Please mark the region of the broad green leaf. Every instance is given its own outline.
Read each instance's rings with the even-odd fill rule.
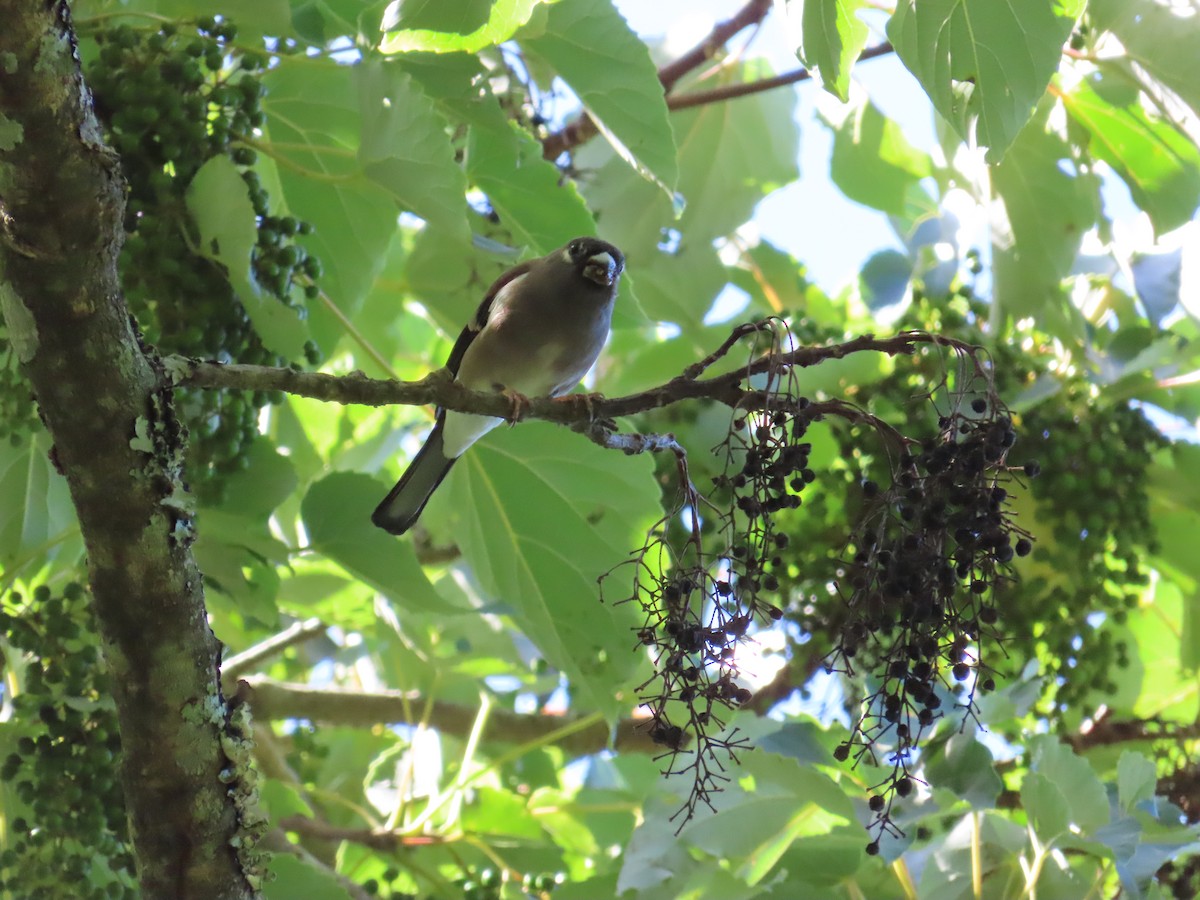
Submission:
[[[460,119],[465,123],[489,132],[492,142],[512,153],[517,152],[518,138],[510,129],[510,117],[501,107],[497,98],[488,85],[488,70],[477,56],[464,53],[444,54],[420,53],[407,53],[393,58],[392,63],[412,75],[427,95],[438,103],[449,119]],[[497,146],[490,146],[488,150],[495,151]]]
[[[362,117],[362,133],[359,158],[368,177],[392,196],[399,205],[455,236],[466,236],[466,177],[454,158],[454,150],[445,129],[445,121],[409,74],[398,66],[376,62],[367,62],[355,67]]]
[[[77,22],[103,14],[110,16],[125,14],[137,17],[139,25],[146,22],[140,14],[182,21],[192,21],[202,17],[221,16],[234,22],[238,28],[239,43],[253,44],[261,36],[291,37],[291,10],[289,0],[257,0],[253,3],[247,3],[242,0],[141,0],[134,2],[127,0],[83,0],[72,4],[72,14]]]
[[[895,250],[885,250],[873,254],[864,265],[859,275],[859,286],[863,300],[871,311],[877,311],[898,302],[904,298],[913,272],[913,261],[908,255]]]
[[[458,118],[471,126],[464,155],[468,179],[485,194],[500,219],[500,226],[511,233],[514,240],[536,254],[544,254],[563,245],[574,236],[595,233],[595,223],[573,181],[563,179],[561,170],[543,158],[541,144],[504,113],[496,97],[483,86],[486,72],[477,58],[463,54],[406,54],[397,60],[451,118]]]
[[[1070,145],[1057,135],[1046,131],[1045,116],[1050,108],[1048,103],[1011,148],[1002,163],[992,169],[992,186],[1003,202],[1003,217],[994,223],[993,234],[995,261],[996,300],[1005,314],[1015,317],[1047,314],[1047,304],[1061,296],[1061,281],[1069,274],[1084,234],[1096,220],[1099,200],[1097,176],[1075,171]]]
[[[375,527],[370,520],[371,509],[385,496],[386,487],[376,480],[364,475],[334,472],[311,486],[302,502],[301,511],[311,548],[335,561],[349,572],[402,605],[421,611],[454,611],[434,588],[416,559],[411,541],[400,540]]]
[[[1090,832],[1110,822],[1110,809],[1104,787],[1086,759],[1075,755],[1071,748],[1050,735],[1041,735],[1030,742],[1030,763],[1033,770],[1053,783],[1065,799],[1070,823],[1086,832]]]
[[[1128,625],[1136,639],[1136,652],[1145,669],[1141,695],[1134,709],[1134,714],[1141,718],[1160,717],[1175,721],[1193,721],[1200,707],[1196,677],[1184,671],[1181,659],[1180,637],[1184,632],[1184,621],[1194,603],[1190,597],[1185,601],[1178,584],[1160,579],[1143,600],[1143,606],[1131,613]]]
[[[315,233],[304,242],[321,261],[325,272],[320,283],[334,304],[344,313],[352,317],[380,267],[396,223],[396,204],[362,172],[357,159],[361,125],[352,68],[321,59],[291,56],[263,76],[267,91],[262,104],[271,141],[269,152],[276,158],[279,180],[290,213],[315,225]],[[316,303],[310,305],[310,323],[314,337],[327,353],[344,333],[340,320]]]
[[[1120,808],[1126,812],[1131,812],[1135,805],[1154,796],[1157,784],[1157,770],[1154,762],[1138,752],[1126,750],[1122,753],[1118,763],[1117,779]]]
[[[209,159],[196,174],[186,192],[187,207],[198,232],[197,249],[201,254],[221,265],[263,343],[267,348],[288,359],[300,358],[308,333],[304,322],[296,309],[285,305],[275,297],[262,291],[256,282],[251,266],[252,254],[257,238],[256,214],[250,199],[248,186],[229,157],[220,154]]]
[[[652,460],[604,450],[566,429],[534,421],[516,428],[498,430],[466,453],[435,500],[452,524],[454,536],[488,599],[510,606],[517,625],[533,641],[549,663],[565,672],[582,708],[602,710],[611,717],[630,706],[632,695],[617,696],[641,669],[642,659],[630,651],[632,632],[643,616],[636,604],[615,605],[627,596],[629,582],[625,572],[617,571],[605,585],[606,602],[600,602],[596,579],[626,557],[632,547],[641,543],[640,530],[651,522],[659,492],[651,475]]]
[[[1032,114],[1060,61],[1062,48],[1085,4],[1083,0],[1007,0],[901,0],[886,30],[903,63],[917,77],[936,108],[964,140],[972,140],[988,148],[987,161],[998,162]]]
[[[794,882],[797,886],[790,895],[794,897],[810,897],[837,896],[823,892],[857,875],[865,860],[863,830],[859,822],[850,825],[833,827],[827,834],[811,835],[792,842],[780,859],[777,871],[789,873],[788,886]]]
[[[850,70],[865,46],[869,29],[857,14],[862,9],[870,7],[866,0],[787,0],[785,7],[791,40],[796,46],[796,55],[823,87],[843,102],[849,99]]]
[[[278,618],[277,600],[280,584],[279,567],[286,566],[289,560],[288,548],[270,533],[269,517],[295,490],[297,479],[290,460],[277,452],[268,439],[259,438],[244,451],[245,468],[228,477],[220,504],[199,508],[197,516],[197,539],[194,550],[206,576],[208,586],[227,594],[239,614],[252,617],[267,626],[273,626]],[[215,600],[210,591],[210,604]]]
[[[1141,105],[1137,90],[1125,83],[1097,77],[1080,82],[1071,93],[1063,94],[1062,101],[1073,120],[1082,125],[1090,137],[1088,147],[1094,156],[1109,163],[1127,184],[1136,203],[1148,213],[1158,234],[1167,232],[1189,221],[1200,203],[1200,151],[1193,142],[1165,120],[1150,117]]]
[[[55,471],[50,456],[52,443],[48,435],[39,429],[34,435],[26,435],[20,446],[14,446],[7,438],[0,443],[0,571],[15,574],[14,567],[20,566],[25,575],[35,572],[48,557],[64,564],[76,558],[81,548],[76,517],[65,478]]]
[[[1180,97],[1196,113],[1200,114],[1200,55],[1195,51],[1200,44],[1200,16],[1186,6],[1147,0],[1091,0],[1088,4],[1088,15],[1097,29],[1112,31],[1120,40],[1129,58]],[[1116,61],[1105,65],[1119,65]]]
[[[214,630],[223,641],[232,642],[217,624],[217,614],[235,613],[242,618],[250,618],[268,628],[275,628],[279,617],[277,599],[280,586],[279,567],[287,562],[286,547],[271,537],[265,527],[241,516],[229,514],[217,509],[201,510],[197,518],[198,535],[193,551],[206,578],[207,602],[214,615]]]
[[[701,242],[727,236],[749,219],[755,207],[767,193],[798,178],[796,158],[800,136],[793,117],[796,100],[792,92],[778,91],[757,94],[728,103],[712,104],[676,113],[673,118],[679,149],[679,192],[686,202],[682,216],[677,217],[669,199],[635,177],[619,175],[620,162],[593,151],[581,160],[583,165],[600,168],[594,178],[581,185],[606,233],[618,237],[627,249],[657,246],[667,229],[675,229],[692,241]],[[722,73],[722,84],[739,83],[768,77],[773,73],[763,62],[755,60]],[[718,85],[704,81],[694,87],[709,89]]]
[[[292,24],[297,34],[306,40],[319,44],[327,44],[339,37],[350,37],[356,45],[367,46],[379,38],[380,22],[386,5],[386,0],[364,3],[364,0],[292,0]]]
[[[937,755],[929,764],[928,777],[934,788],[952,791],[960,798],[967,801],[972,809],[979,810],[993,807],[1005,785],[995,769],[994,759],[990,751],[972,735],[961,733],[950,738],[943,752]]]
[[[303,897],[307,900],[350,900],[351,894],[337,879],[331,869],[318,869],[303,860],[285,853],[272,854],[269,866],[270,874],[263,886],[263,894],[267,900],[293,900],[298,897]]]
[[[578,164],[598,170],[595,178],[580,183],[603,233],[624,248],[635,284],[640,282],[643,264],[653,269],[665,234],[679,232],[679,260],[694,247],[702,247],[717,238],[729,236],[752,216],[754,208],[767,193],[798,178],[796,158],[799,135],[793,117],[796,96],[791,92],[775,91],[678,112],[673,119],[678,137],[680,170],[679,191],[686,203],[682,216],[677,218],[670,200],[624,167],[618,158],[586,146]],[[713,298],[707,290],[694,293],[680,289],[663,304],[643,303],[649,317],[694,324],[702,320]],[[745,82],[767,76],[770,70],[756,61],[734,69],[730,77]],[[711,262],[704,266],[711,273]]]
[[[690,335],[704,329],[702,317],[728,280],[728,274],[717,253],[710,243],[689,241],[674,253],[657,252],[641,254],[637,259],[638,298],[648,315],[654,319],[675,322]]]
[[[647,47],[633,32],[609,0],[561,0],[549,9],[545,34],[522,40],[523,49],[547,61],[570,86],[616,153],[644,177],[672,196],[679,176],[676,148],[662,87]]]
[[[878,108],[865,99],[849,106],[823,109],[822,118],[835,134],[830,171],[833,180],[846,196],[855,201],[905,219],[910,211],[913,192],[925,193],[919,186],[919,181],[932,173],[932,165],[929,155],[911,145],[896,122],[882,114]]]
[[[459,52],[473,53],[509,40],[521,26],[525,24],[540,0],[394,0],[389,4],[382,26],[386,33],[380,48],[385,54],[419,51],[440,53]]]
[[[413,30],[443,32],[459,35],[466,35],[487,24],[496,9],[493,0],[400,0],[388,4],[384,27],[389,32],[398,30],[409,31]]]
[[[417,235],[403,268],[402,288],[427,309],[434,320],[453,341],[477,309],[491,283],[508,268],[520,261],[519,253],[508,256],[488,252],[470,241],[458,241],[436,229],[427,227]],[[434,364],[440,365],[444,360],[437,359]]]
[[[818,769],[802,764],[796,759],[770,754],[754,754],[741,760],[738,776],[746,779],[743,791],[722,793],[714,797],[716,813],[693,819],[680,833],[681,840],[717,858],[735,863],[740,877],[751,884],[761,881],[772,867],[793,844],[801,839],[827,837],[835,829],[855,823],[852,803],[844,790]]]
[[[1027,773],[1021,788],[1021,803],[1029,818],[1032,826],[1042,842],[1047,842],[1067,832],[1071,822],[1066,798],[1058,785],[1049,777],[1036,771]]]
[[[485,786],[474,789],[475,801],[465,805],[462,814],[463,827],[473,833],[521,838],[534,842],[543,836],[542,828],[530,809],[529,799],[512,792]]]
[[[564,181],[560,169],[542,158],[541,144],[513,123],[505,123],[503,127],[509,132],[510,143],[506,146],[503,134],[498,141],[494,132],[471,128],[467,154],[469,178],[486,194],[502,225],[508,228],[521,243],[539,255],[543,255],[561,246],[573,237],[595,234],[595,222],[573,181]]]

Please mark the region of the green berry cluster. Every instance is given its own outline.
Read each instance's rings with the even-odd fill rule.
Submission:
[[[8,813],[4,850],[0,855],[0,881],[11,896],[35,900],[113,900],[138,896],[116,761],[121,743],[107,673],[91,623],[84,588],[70,583],[58,597],[45,585],[36,588],[31,599],[11,592],[0,607],[0,631],[6,644],[7,683],[21,685],[12,700],[14,717],[5,727],[11,751],[0,766],[0,777],[16,805]]]
[[[1053,700],[1055,710],[1079,707],[1090,715],[1103,696],[1118,690],[1113,672],[1130,666],[1130,648],[1122,629],[1149,577],[1139,560],[1158,546],[1149,508],[1149,481],[1152,456],[1168,442],[1140,411],[1123,401],[1107,402],[1080,381],[1067,386],[1058,401],[1035,408],[1025,417],[1031,448],[1043,464],[1044,475],[1032,486],[1039,521],[1054,540],[1042,542],[1034,556],[1036,565],[1027,582],[1042,602],[1037,608],[1022,603],[1014,625],[1031,635],[1036,622],[1043,641],[1055,651],[1043,660],[1057,687]],[[1082,641],[1082,653],[1071,645]]]
[[[308,222],[272,214],[268,195],[256,171],[255,131],[264,125],[262,72],[270,62],[266,52],[235,46],[236,25],[207,17],[189,25],[165,24],[155,30],[122,25],[94,33],[100,50],[87,69],[88,80],[110,144],[118,151],[129,187],[121,268],[126,297],[148,340],[165,352],[253,364],[280,365],[287,362],[265,348],[221,266],[196,252],[194,230],[187,211],[186,192],[200,168],[213,157],[226,156],[240,169],[257,218],[257,241],[252,253],[252,273],[262,290],[303,314],[303,302],[317,297],[321,266],[297,240],[312,231]],[[220,477],[238,469],[246,458],[245,447],[257,434],[258,411],[271,399],[266,393],[183,392],[178,408],[190,430],[189,478],[197,488],[219,485]],[[310,364],[320,361],[314,344],[305,349]]]

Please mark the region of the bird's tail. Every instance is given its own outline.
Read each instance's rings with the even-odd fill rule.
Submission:
[[[397,483],[372,514],[372,522],[377,526],[395,535],[402,535],[416,522],[432,494],[449,472],[457,457],[447,458],[444,453],[443,434],[444,414],[438,419],[426,442]]]

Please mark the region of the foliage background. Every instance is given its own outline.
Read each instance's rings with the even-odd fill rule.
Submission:
[[[258,119],[184,182],[168,167],[187,208],[160,227],[188,235],[193,256],[214,258],[258,336],[173,345],[166,312],[177,299],[155,287],[130,288],[131,302],[162,349],[237,361],[303,361],[339,374],[420,379],[443,359],[489,281],[523,254],[544,254],[583,232],[614,240],[630,259],[614,333],[593,380],[610,397],[666,383],[728,334],[731,319],[783,316],[802,342],[928,327],[987,347],[1016,419],[1020,460],[1038,458],[1045,473],[1014,498],[1036,545],[999,621],[998,688],[983,701],[982,723],[949,713],[919,757],[920,785],[892,813],[904,832],[865,854],[868,798],[882,775],[832,755],[869,679],[832,679],[819,670],[836,640],[840,608],[826,588],[861,499],[860,480],[888,465],[868,431],[832,427],[813,437],[819,491],[792,522],[784,621],[761,634],[756,699],[735,719],[757,748],[728,767],[728,789],[678,832],[671,817],[689,787],[661,777],[655,749],[630,723],[651,662],[633,649],[640,615],[632,606],[599,601],[596,580],[639,545],[673,497],[670,462],[604,450],[544,421],[494,432],[464,459],[422,520],[424,531],[401,542],[371,528],[368,511],[418,446],[430,411],[337,404],[266,395],[233,410],[205,405],[196,422],[236,417],[250,426],[200,443],[190,460],[199,494],[194,552],[205,576],[208,619],[226,649],[225,689],[251,685],[260,799],[275,849],[265,896],[750,898],[1195,896],[1200,451],[1195,213],[1200,198],[1198,10],[1186,2],[754,2],[693,67],[632,32],[608,1],[458,0],[390,5],[331,0],[253,5],[164,0],[72,4],[85,75],[104,65],[98,34],[122,24],[148,36],[166,22],[187,34],[197,16],[236,24],[209,82],[261,81]],[[34,635],[9,625],[3,739],[19,761],[39,753],[28,673],[78,650],[37,634],[41,622],[68,611],[90,633],[77,596],[84,547],[46,436],[34,423],[10,352],[10,443],[0,449],[0,561],[10,620],[35,622]],[[756,236],[754,211],[774,191],[797,180],[796,89],[766,81],[778,74],[754,54],[753,29],[785,31],[805,68],[780,79],[835,100],[821,106],[833,143],[828,175],[849,201],[878,211],[903,248],[879,250],[834,294],[806,278],[805,261]],[[848,399],[920,435],[937,419],[920,395],[935,390],[942,359],[857,356],[804,373],[803,390]],[[81,833],[77,847],[51,833],[27,790],[5,789],[9,896],[24,894],[19,862],[33,845],[50,858],[92,859],[80,877],[133,892],[119,815]],[[938,147],[916,147],[856,84],[850,71],[866,47],[870,56],[894,52],[930,98]],[[730,426],[728,409],[682,403],[623,424],[677,435],[700,485],[717,470],[707,452]],[[271,216],[311,222],[298,259],[313,257],[281,293],[263,266],[262,213],[243,169],[267,192]],[[1143,214],[1142,244],[1132,244],[1108,208],[1123,187]],[[112,706],[95,684],[79,684],[73,707],[85,716]],[[796,219],[837,222],[830,209],[796,208]],[[204,306],[191,314],[219,318],[230,313]]]

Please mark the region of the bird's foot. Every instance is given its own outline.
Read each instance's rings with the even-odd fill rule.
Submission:
[[[522,394],[508,388],[504,388],[500,392],[509,402],[511,406],[511,410],[508,419],[509,424],[514,425],[524,417],[525,412],[530,405],[530,399]]]
[[[587,392],[583,393],[575,393],[555,398],[555,402],[571,404],[586,409],[589,424],[600,424],[615,430],[615,422],[610,419],[597,420],[594,407],[595,403],[605,399],[603,394],[596,392]]]

